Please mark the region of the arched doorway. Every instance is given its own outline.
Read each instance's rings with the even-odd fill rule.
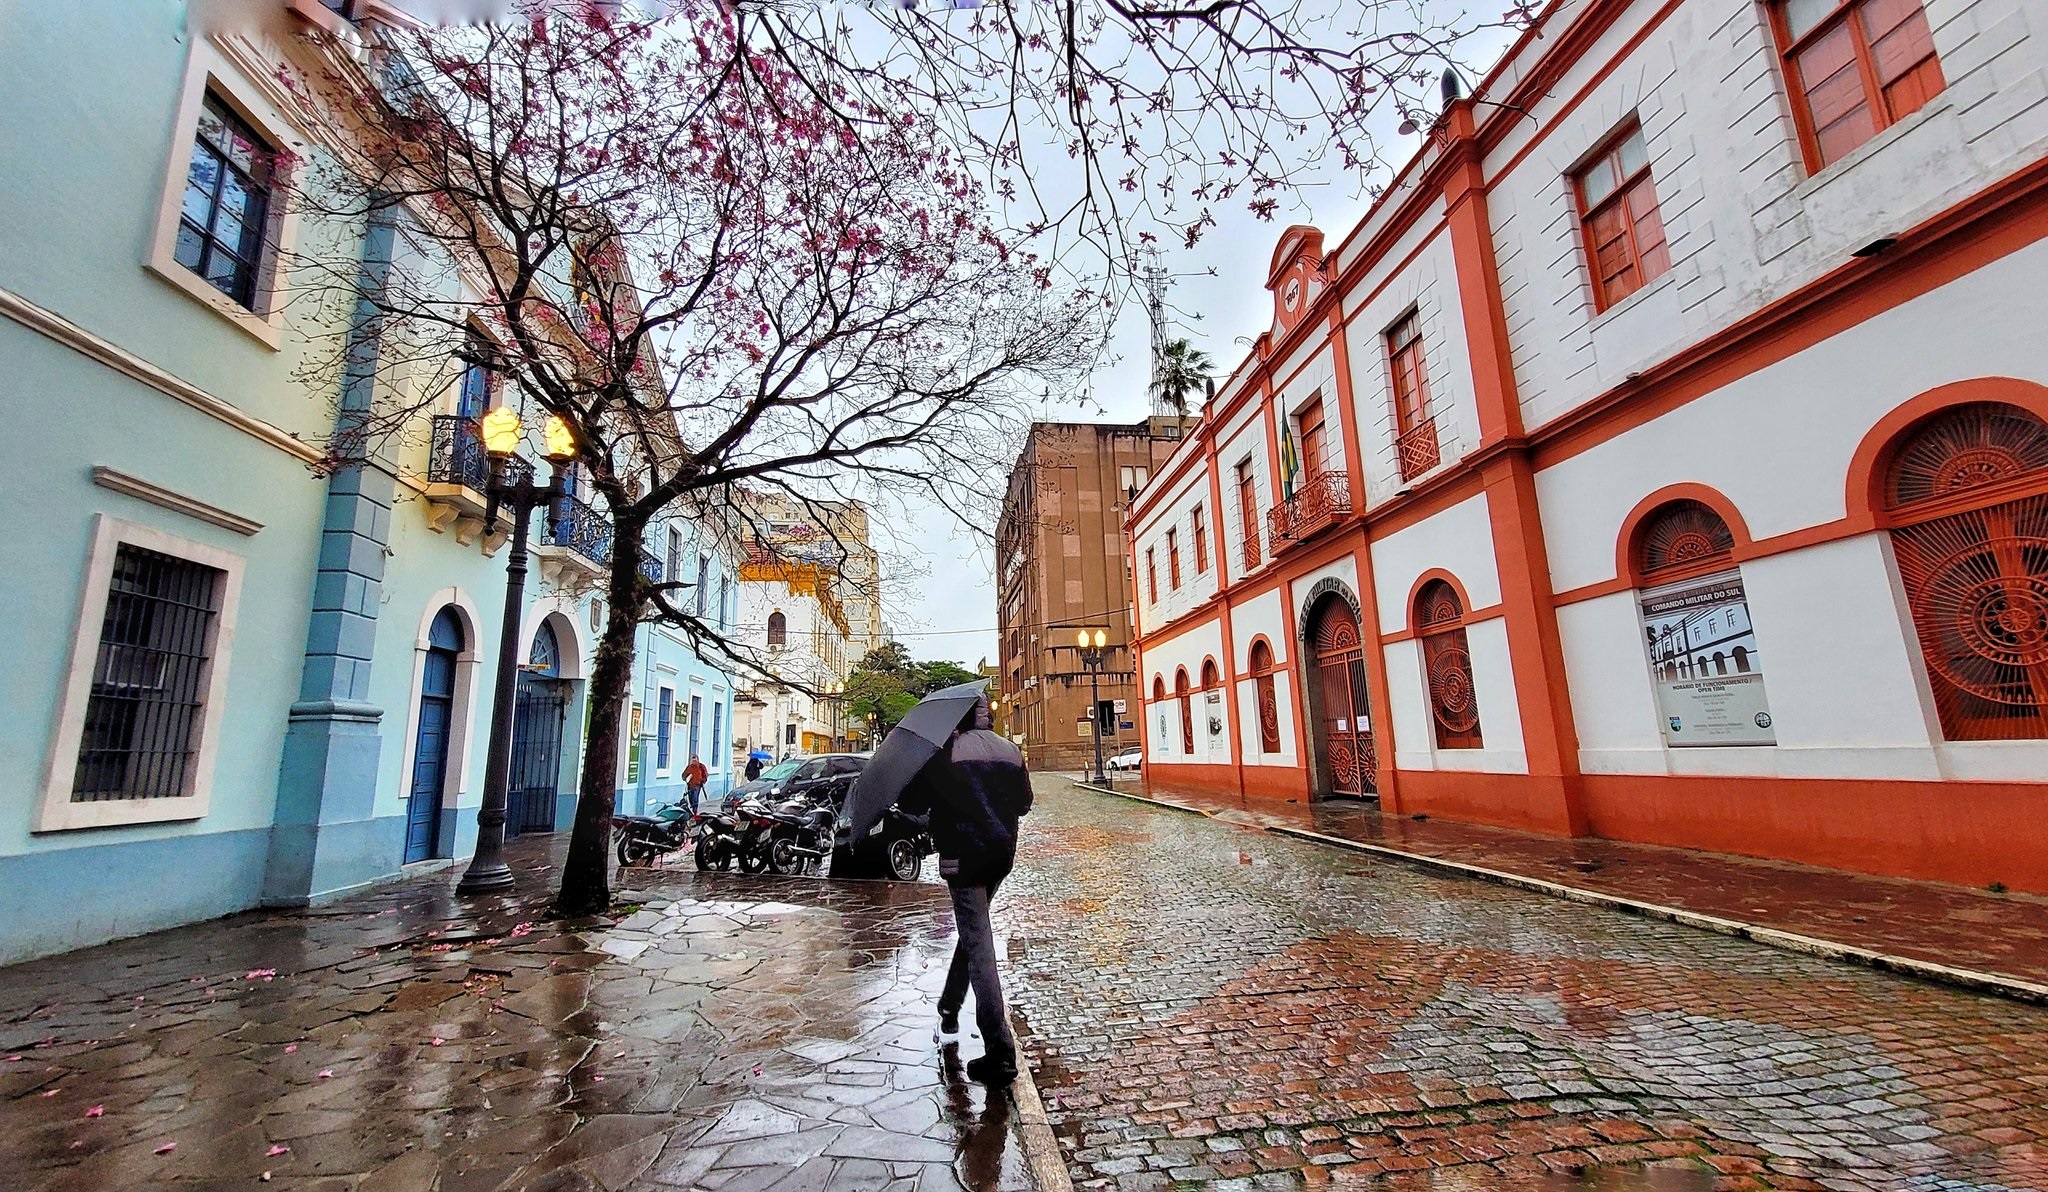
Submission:
[[[1917,425],[1892,453],[1885,477],[1885,515],[1945,737],[1951,740],[2048,739],[2048,423],[2016,405],[1980,402],[1953,407]]]
[[[1376,794],[1376,760],[1371,724],[1363,646],[1359,621],[1348,602],[1331,593],[1310,611],[1305,636],[1314,669],[1308,680],[1314,699],[1314,729],[1330,796],[1363,797]]]
[[[412,773],[407,806],[407,827],[403,861],[407,863],[429,859],[442,853],[439,827],[449,765],[449,745],[453,727],[457,670],[466,641],[460,615],[454,607],[443,607],[430,626],[427,649],[422,668]]]
[[[512,743],[506,829],[508,834],[555,831],[555,814],[561,770],[563,735],[569,701],[569,683],[562,676],[561,646],[551,619],[542,621],[534,635],[527,662],[519,676]]]
[[[1463,622],[1463,603],[1452,585],[1439,579],[1430,581],[1417,593],[1414,610],[1415,628],[1421,643],[1436,744],[1439,749],[1479,749],[1483,743],[1466,631]]]
[[[1180,720],[1181,736],[1181,754],[1190,757],[1194,752],[1194,731],[1192,705],[1187,670],[1183,667],[1177,669],[1175,684],[1176,702]]]

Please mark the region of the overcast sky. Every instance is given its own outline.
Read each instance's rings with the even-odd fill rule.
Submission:
[[[1270,221],[1260,221],[1235,200],[1216,209],[1217,223],[1192,250],[1163,245],[1161,261],[1175,277],[1168,300],[1177,310],[1174,334],[1187,337],[1214,360],[1219,378],[1233,370],[1271,321],[1271,299],[1263,284],[1272,252],[1283,229],[1293,223],[1315,223],[1334,248],[1368,210],[1367,184],[1387,182],[1393,171],[1385,166],[1359,175],[1332,169],[1306,179]],[[981,658],[996,659],[996,600],[990,549],[974,535],[942,519],[929,519],[922,528],[889,527],[882,550],[921,559],[917,581],[898,586],[885,612],[890,625],[915,658],[958,660],[972,668]],[[1149,411],[1149,324],[1141,304],[1129,303],[1114,331],[1113,362],[1095,372],[1087,397],[1102,408],[1098,411],[1078,400],[1044,409],[1041,420],[1134,422]],[[1508,35],[1499,32],[1463,42],[1465,78],[1475,80],[1508,43]],[[1398,116],[1389,110],[1379,133],[1384,154],[1398,167],[1420,146],[1421,136],[1397,134]],[[1057,153],[1049,153],[1040,162],[1065,165]]]

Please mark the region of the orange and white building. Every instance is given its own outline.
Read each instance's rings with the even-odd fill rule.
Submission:
[[[1339,243],[1308,226],[1284,231],[1269,265],[1273,321],[1133,507],[1130,528],[1149,783],[1275,799],[1376,796],[1387,811],[1768,856],[1874,872],[2048,891],[2048,39],[2043,0],[1568,0],[1554,5],[1468,98],[1451,103],[1384,197]]]

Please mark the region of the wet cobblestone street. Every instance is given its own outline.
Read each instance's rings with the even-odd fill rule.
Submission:
[[[484,900],[474,915],[449,894],[457,870],[415,878],[309,912],[241,915],[0,970],[0,1187],[9,1191],[167,1188],[468,1189],[701,1189],[731,1192],[849,1188],[910,1192],[1029,1188],[1011,1102],[963,1079],[956,1056],[944,1064],[932,1041],[933,1005],[951,947],[944,887],[629,870],[616,924],[554,924],[543,919],[551,873],[544,840],[517,845],[518,896]]]
[[[1190,815],[1082,792],[1043,777],[1018,871],[997,901],[1014,1005],[1027,1023],[1041,1091],[1077,1183],[1084,1187],[1270,1189],[1355,1181],[1385,1188],[1478,1189],[1532,1186],[1701,1189],[1983,1190],[2048,1188],[2048,1012],[1485,883],[1463,881]]]

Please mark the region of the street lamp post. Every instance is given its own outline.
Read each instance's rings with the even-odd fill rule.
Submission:
[[[1105,658],[1106,633],[1102,630],[1079,630],[1078,639],[1082,663],[1089,673],[1091,681],[1091,697],[1089,720],[1094,748],[1094,772],[1091,781],[1107,786],[1112,784],[1104,766],[1102,757],[1099,686],[1099,674]]]
[[[496,670],[483,797],[478,816],[478,837],[472,862],[455,889],[461,894],[489,893],[511,887],[514,878],[503,856],[523,591],[528,568],[527,551],[528,524],[533,510],[563,499],[562,467],[576,454],[573,436],[561,418],[550,414],[545,425],[546,455],[552,467],[547,484],[534,484],[531,469],[513,469],[514,454],[524,430],[518,412],[501,405],[482,418],[480,430],[490,462],[485,521],[485,534],[496,533],[500,509],[510,509],[513,521],[504,610]]]

